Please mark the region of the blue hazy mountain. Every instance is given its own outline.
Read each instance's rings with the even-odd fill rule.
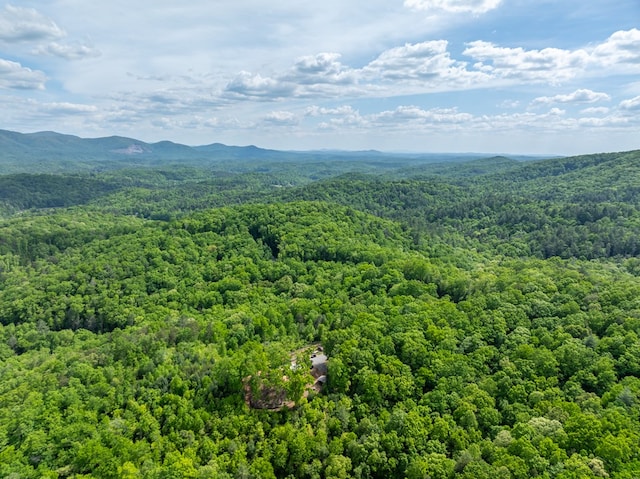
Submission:
[[[370,172],[374,170],[388,171],[416,167],[424,164],[465,162],[490,156],[485,154],[471,153],[392,153],[373,150],[357,151],[326,150],[306,151],[283,151],[261,148],[253,145],[243,146],[231,146],[216,142],[206,145],[192,146],[166,141],[148,143],[131,137],[113,136],[98,138],[85,138],[48,131],[32,133],[21,133],[0,129],[0,174],[35,172],[51,173],[100,171],[142,166],[177,165],[232,170],[239,172],[263,170],[269,163],[269,170],[290,167],[292,162],[329,168],[337,166],[348,171]],[[531,158],[519,157],[519,161]]]

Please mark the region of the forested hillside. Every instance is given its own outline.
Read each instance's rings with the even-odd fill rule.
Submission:
[[[634,256],[640,254],[640,151],[626,152],[513,164],[498,158],[483,161],[477,175],[468,175],[479,162],[449,165],[441,171],[432,166],[423,167],[423,175],[399,181],[361,176],[336,177],[285,193],[284,198],[329,200],[356,207],[397,220],[413,228],[417,237],[436,234],[446,241],[489,252],[497,251],[508,256],[548,258],[552,257],[593,259],[620,256]]]
[[[640,151],[525,162],[502,158],[366,169],[310,169],[265,161],[263,172],[166,165],[63,175],[5,175],[0,182],[0,476],[18,478],[434,478],[636,478],[640,469],[640,211]],[[310,350],[320,349],[328,356],[326,382],[312,390]]]

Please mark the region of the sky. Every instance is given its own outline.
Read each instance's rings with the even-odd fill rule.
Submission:
[[[191,0],[185,3],[171,0],[37,0],[0,4],[0,128],[23,132],[50,130],[85,137],[120,135],[151,142],[167,140],[190,145],[220,143],[289,150],[332,149],[422,152],[472,152],[564,155],[640,149],[640,0],[326,0],[319,2],[304,0]]]

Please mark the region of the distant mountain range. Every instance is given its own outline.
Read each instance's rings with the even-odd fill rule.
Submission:
[[[162,141],[155,143],[148,143],[132,138],[116,136],[97,138],[85,138],[48,131],[32,133],[21,133],[5,130],[0,130],[0,157],[3,158],[28,154],[33,157],[41,155],[50,158],[54,156],[62,158],[70,154],[77,155],[85,155],[89,158],[103,159],[107,158],[138,157],[151,156],[161,159],[168,159],[190,157],[208,157],[212,154],[227,156],[246,157],[250,156],[259,157],[272,155],[276,151],[263,149],[254,146],[238,147],[215,143],[208,145],[192,147],[168,141]]]
[[[375,165],[376,168],[388,168],[409,167],[425,164],[459,162],[488,157],[492,155],[472,153],[390,153],[372,150],[358,151],[325,150],[307,151],[284,151],[265,149],[254,146],[230,146],[219,143],[197,146],[189,146],[168,141],[149,143],[132,138],[117,136],[98,138],[85,138],[48,131],[33,133],[22,133],[0,129],[0,174],[43,172],[57,173],[102,171],[132,166],[156,166],[170,164],[179,164],[183,166],[213,167],[224,164],[224,170],[237,165],[240,170],[253,169],[260,163],[319,162],[343,162]],[[511,157],[511,159],[526,160],[534,157]]]

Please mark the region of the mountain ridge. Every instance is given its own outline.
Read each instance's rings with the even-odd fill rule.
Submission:
[[[2,152],[5,156],[12,153],[11,146],[19,145],[30,149],[33,154],[33,149],[72,147],[88,150],[88,146],[104,148],[99,151],[90,151],[95,155],[101,153],[107,155],[115,151],[137,145],[149,154],[162,155],[166,150],[179,151],[190,154],[202,155],[202,153],[223,153],[235,156],[252,156],[261,157],[278,154],[285,157],[318,156],[370,157],[427,158],[436,157],[449,159],[490,157],[501,155],[497,153],[455,152],[389,152],[372,149],[360,150],[322,149],[298,150],[278,150],[260,147],[252,144],[246,145],[229,145],[218,142],[201,145],[188,145],[167,140],[163,140],[155,142],[147,142],[131,137],[115,135],[103,137],[88,138],[51,131],[43,131],[24,133],[10,130],[0,129],[0,146]],[[515,155],[515,157],[524,159],[547,157],[539,155]]]

